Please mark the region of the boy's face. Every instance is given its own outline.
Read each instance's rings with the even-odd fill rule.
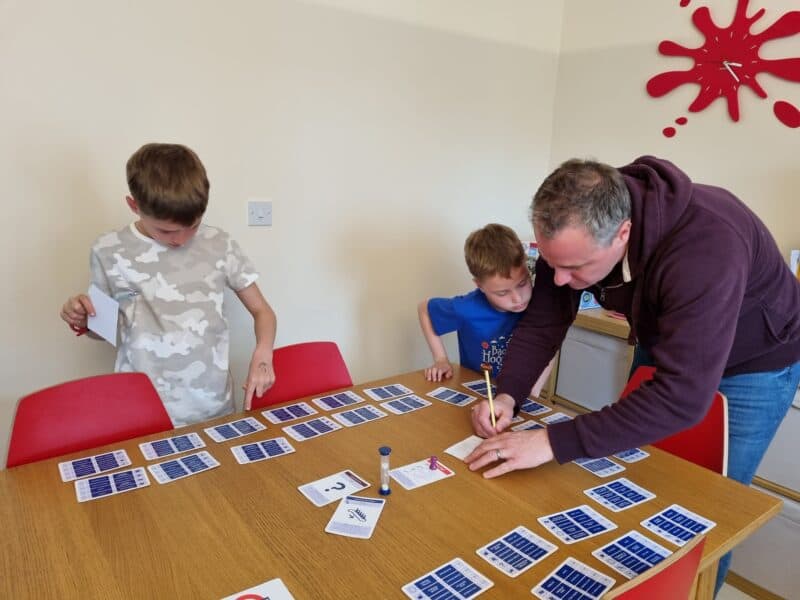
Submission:
[[[201,217],[192,225],[188,226],[171,221],[154,218],[143,213],[141,211],[133,198],[127,197],[128,204],[131,209],[139,218],[135,225],[139,232],[165,246],[173,248],[178,248],[186,244],[193,238],[197,231],[201,222]]]
[[[483,292],[491,305],[498,311],[518,313],[526,309],[530,300],[532,292],[532,282],[527,266],[523,265],[511,269],[509,279],[496,274],[479,280],[474,280],[479,289]]]

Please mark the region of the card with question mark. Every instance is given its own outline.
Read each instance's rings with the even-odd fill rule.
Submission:
[[[299,486],[299,491],[311,501],[316,506],[321,507],[361,490],[371,486],[368,482],[348,469],[310,483]]]

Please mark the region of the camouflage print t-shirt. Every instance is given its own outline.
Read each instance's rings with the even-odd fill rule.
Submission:
[[[251,284],[259,277],[253,266],[228,234],[217,228],[201,225],[193,238],[181,248],[167,247],[143,235],[132,224],[122,230],[106,234],[97,239],[91,250],[91,270],[92,282],[120,303],[119,326],[119,344],[115,370],[125,372],[138,371],[149,374],[175,426],[191,424],[229,413],[233,410],[232,383],[229,371],[229,328],[223,313],[223,291],[226,286],[237,292]]]

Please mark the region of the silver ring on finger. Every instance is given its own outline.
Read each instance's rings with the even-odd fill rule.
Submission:
[[[503,460],[502,452],[500,449],[496,449],[495,452],[497,460]]]

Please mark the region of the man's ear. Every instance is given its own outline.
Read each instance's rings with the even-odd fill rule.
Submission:
[[[126,201],[128,205],[132,212],[133,212],[137,215],[140,215],[140,210],[136,201],[132,196],[128,195],[127,197],[126,195]]]

